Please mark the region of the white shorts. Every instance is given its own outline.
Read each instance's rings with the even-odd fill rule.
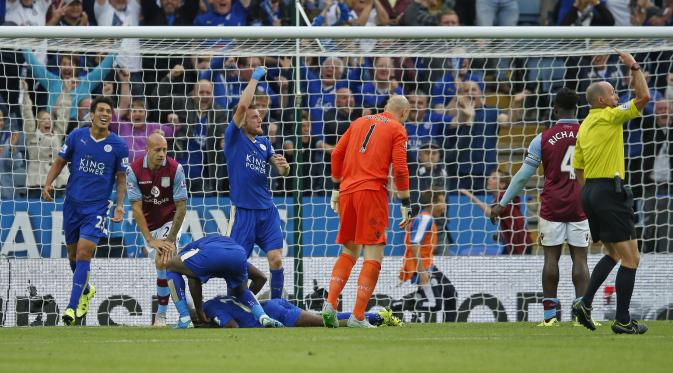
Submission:
[[[169,221],[162,226],[150,232],[153,239],[158,240],[162,240],[166,238],[172,227],[173,222]],[[157,251],[146,242],[145,241],[145,247],[148,257],[154,259]],[[176,244],[179,243],[181,235],[181,229],[177,232],[176,240]]]
[[[588,247],[590,243],[591,238],[588,220],[584,220],[579,222],[554,222],[546,220],[540,217],[538,226],[539,228],[540,241],[543,246],[554,246],[561,245],[565,242],[572,246],[579,247]]]

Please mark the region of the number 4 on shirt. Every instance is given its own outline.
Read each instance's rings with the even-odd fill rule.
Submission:
[[[573,181],[576,177],[574,169],[572,165],[573,157],[575,149],[575,146],[569,146],[562,160],[560,168],[561,172],[568,172],[569,174],[569,178]]]

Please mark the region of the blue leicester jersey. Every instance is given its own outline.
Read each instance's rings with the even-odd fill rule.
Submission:
[[[230,183],[230,197],[232,204],[238,207],[249,209],[267,209],[273,206],[272,197],[269,187],[270,157],[274,155],[274,150],[268,138],[260,136],[251,141],[241,129],[237,128],[232,119],[226,130],[224,149]]]
[[[256,321],[249,306],[240,302],[235,298],[228,296],[220,296],[208,301],[204,305],[204,312],[217,324],[221,327],[223,327],[232,319],[237,323],[240,328],[256,328],[261,326],[257,320]]]
[[[58,155],[68,162],[70,174],[66,188],[66,197],[70,200],[77,202],[92,202],[108,200],[111,194],[115,181],[116,172],[127,172],[129,151],[127,144],[112,131],[105,139],[95,140],[90,134],[90,128],[79,128],[70,133]]]

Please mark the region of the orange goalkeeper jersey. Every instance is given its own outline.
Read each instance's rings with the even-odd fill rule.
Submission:
[[[378,190],[385,189],[391,163],[393,167],[393,177],[397,191],[404,191],[409,190],[409,173],[406,161],[406,146],[408,137],[404,126],[389,113],[385,112],[378,114],[364,116],[354,121],[336,145],[331,157],[333,178],[341,179],[340,193],[349,193],[362,190]]]

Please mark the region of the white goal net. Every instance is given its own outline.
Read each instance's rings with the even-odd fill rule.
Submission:
[[[541,274],[543,259],[537,240],[537,216],[543,171],[529,181],[517,205],[523,219],[507,228],[490,224],[476,200],[491,205],[499,191],[488,180],[495,173],[514,175],[532,138],[553,123],[552,99],[562,86],[577,90],[582,98],[578,118],[581,122],[589,110],[582,93],[592,81],[610,81],[622,101],[631,98],[630,78],[612,48],[633,52],[646,74],[653,99],[640,118],[624,124],[627,180],[634,190],[639,244],[643,254],[631,310],[646,318],[667,317],[673,298],[672,258],[673,244],[673,39],[654,37],[636,38],[619,28],[621,37],[545,37],[545,28],[505,39],[449,35],[399,38],[399,28],[390,28],[392,37],[326,34],[296,38],[252,38],[245,27],[206,38],[148,38],[122,39],[114,32],[94,38],[0,38],[0,289],[0,326],[55,325],[68,300],[72,277],[67,263],[62,220],[63,192],[67,176],[57,179],[55,203],[39,199],[47,171],[69,132],[88,123],[90,99],[100,95],[111,97],[116,107],[112,128],[129,144],[131,161],[143,156],[146,136],[159,128],[169,140],[169,153],[185,167],[190,193],[181,244],[207,235],[225,232],[229,213],[229,185],[222,136],[240,96],[256,66],[266,66],[268,73],[258,86],[254,101],[262,113],[264,133],[293,166],[288,178],[272,174],[271,189],[281,214],[284,244],[285,289],[289,297],[303,307],[319,310],[339,246],[334,243],[339,220],[329,207],[331,150],[352,120],[362,115],[381,111],[391,95],[404,94],[413,106],[406,128],[409,136],[408,157],[415,214],[423,191],[438,189],[446,191],[447,215],[435,218],[437,242],[432,286],[438,301],[430,307],[415,284],[400,281],[405,232],[397,228],[399,209],[393,208],[382,272],[370,307],[391,307],[407,321],[521,321],[542,319]],[[123,223],[109,223],[109,235],[101,242],[92,263],[91,280],[99,290],[86,321],[88,325],[149,325],[156,308],[154,263],[143,256],[142,240],[128,205]],[[609,318],[614,312],[614,280],[611,276],[595,299],[595,318]],[[568,320],[570,302],[574,297],[568,257],[561,260],[560,297],[564,320]],[[351,310],[355,297],[355,284],[349,284],[343,292],[343,309]],[[207,284],[206,296],[223,291],[221,281]],[[267,262],[256,250],[251,261],[267,272]],[[589,268],[599,259],[600,246],[593,246]]]

